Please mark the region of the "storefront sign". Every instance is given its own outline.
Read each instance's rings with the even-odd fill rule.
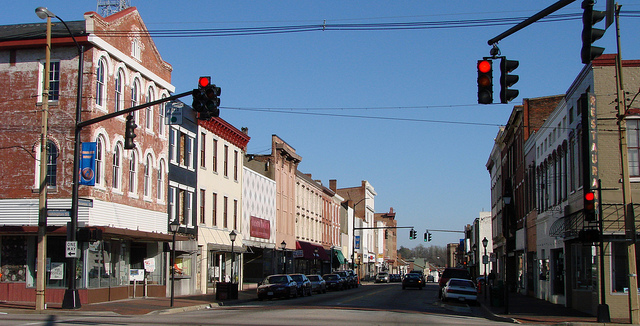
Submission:
[[[266,239],[270,239],[270,221],[265,219],[259,218],[251,215],[250,220],[250,236],[258,238]]]
[[[64,279],[64,268],[65,264],[63,263],[56,262],[52,262],[50,266],[51,266],[50,273],[50,279],[53,280],[60,280]]]

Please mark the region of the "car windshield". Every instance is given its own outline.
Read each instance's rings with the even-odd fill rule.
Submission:
[[[297,282],[303,282],[303,278],[302,275],[290,275],[293,280]]]
[[[322,277],[326,280],[337,280],[338,278],[338,276],[336,275],[326,275]]]
[[[389,275],[386,273],[379,273],[378,276],[381,277],[385,277]]]
[[[453,279],[449,281],[449,285],[451,286],[464,287],[474,287],[474,286],[473,282],[465,280],[461,280]]]
[[[307,277],[310,281],[317,281],[319,280],[319,276],[317,275],[311,275]]]
[[[410,279],[416,279],[420,278],[418,274],[407,274],[405,278]]]
[[[271,276],[266,278],[264,284],[279,284],[288,283],[288,280],[286,276]]]

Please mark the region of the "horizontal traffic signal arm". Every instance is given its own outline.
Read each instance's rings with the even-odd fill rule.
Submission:
[[[192,95],[194,90],[182,93],[171,96],[147,103],[129,108],[116,112],[111,113],[95,118],[80,122],[76,126],[76,128],[80,129],[87,126],[120,116],[134,112],[141,109],[171,101],[187,96]]]

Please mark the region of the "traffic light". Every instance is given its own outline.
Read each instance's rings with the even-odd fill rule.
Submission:
[[[596,219],[596,197],[594,192],[589,190],[585,190],[584,195],[584,217],[585,221],[595,221]]]
[[[124,148],[127,149],[133,149],[135,148],[134,139],[136,137],[135,130],[138,127],[135,123],[133,114],[129,114],[126,119],[125,137],[125,141]]]
[[[410,230],[410,235],[409,239],[416,239],[417,235],[417,231],[416,231],[413,229]]]
[[[501,103],[505,104],[516,98],[519,94],[519,90],[508,89],[520,80],[518,75],[510,75],[519,65],[519,61],[511,60],[507,60],[505,56],[501,59],[500,68],[501,72],[500,81],[501,89],[500,93],[500,97]]]
[[[593,0],[584,0],[581,7],[584,9],[583,16],[582,44],[581,55],[582,63],[587,64],[604,52],[604,48],[592,46],[592,43],[601,38],[605,34],[605,30],[601,29],[593,28],[593,25],[603,20],[606,15],[606,11],[597,11],[593,10],[594,2]]]
[[[203,120],[208,120],[214,117],[219,117],[219,109],[220,101],[219,97],[222,89],[211,83],[211,77],[207,76],[199,77],[198,85],[198,89],[195,89],[193,93],[193,101],[192,106],[195,111],[198,112],[198,119]]]
[[[426,232],[424,234],[424,242],[427,242],[428,240],[428,234],[430,233]]]
[[[384,238],[387,239],[388,239],[388,230],[385,229],[384,232]]]
[[[478,104],[493,104],[493,78],[492,73],[493,69],[491,60],[478,60],[477,65],[478,77],[477,81],[478,87]]]
[[[432,239],[432,234],[430,233],[428,233],[428,241],[430,242]]]

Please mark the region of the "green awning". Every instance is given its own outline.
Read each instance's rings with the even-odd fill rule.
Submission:
[[[338,264],[343,264],[347,263],[347,262],[344,256],[341,251],[342,250],[334,249],[333,248],[334,252],[334,259],[337,259]]]

